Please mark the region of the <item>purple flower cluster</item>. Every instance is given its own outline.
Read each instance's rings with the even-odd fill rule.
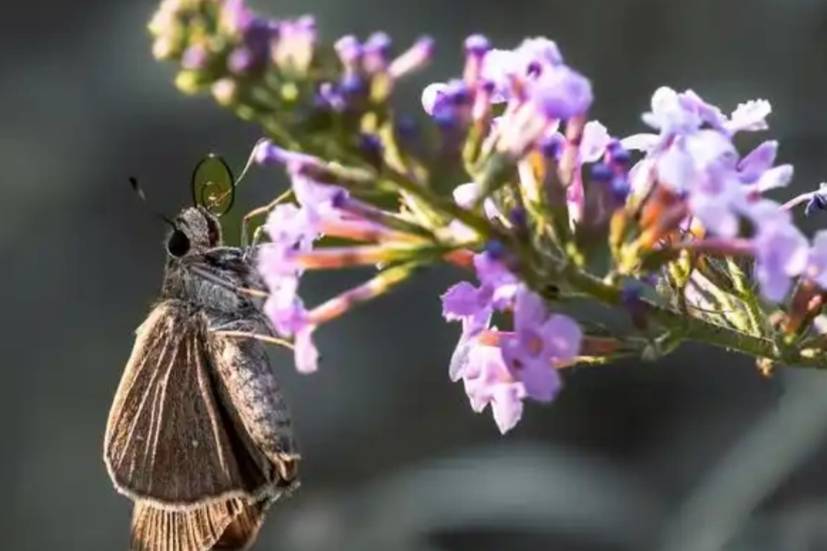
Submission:
[[[555,43],[545,38],[528,39],[513,50],[492,49],[487,39],[479,35],[474,35],[465,40],[466,62],[462,79],[434,83],[426,87],[422,94],[422,103],[425,110],[442,127],[463,127],[473,120],[480,121],[490,117],[494,104],[506,103],[504,114],[492,125],[493,139],[499,143],[498,148],[516,157],[522,156],[526,150],[555,133],[561,121],[584,116],[593,99],[590,81],[565,64]]]
[[[467,282],[459,282],[442,295],[443,315],[447,320],[462,322],[462,332],[451,362],[449,374],[453,381],[463,380],[472,409],[479,413],[490,404],[495,421],[501,432],[505,433],[514,427],[522,416],[523,401],[528,398],[542,402],[550,402],[562,385],[556,368],[573,361],[580,352],[582,333],[577,323],[566,315],[549,313],[542,298],[530,290],[505,266],[496,253],[489,250],[474,256],[474,265],[480,284],[476,286]],[[513,314],[513,331],[499,331],[490,326],[493,313],[507,311]]]
[[[269,60],[284,73],[299,76],[305,74],[311,65],[316,48],[317,34],[314,18],[306,15],[297,19],[276,21],[259,17],[247,6],[245,0],[225,0],[217,2],[217,26],[223,37],[222,41],[209,41],[201,32],[188,37],[183,30],[183,25],[190,21],[197,21],[208,1],[187,2],[180,0],[164,0],[150,23],[150,29],[155,37],[153,51],[156,57],[162,59],[180,55],[183,69],[195,71],[206,70],[212,63],[226,60],[226,66],[231,74],[241,76],[261,70]],[[226,81],[220,80],[216,83],[226,88]]]
[[[744,236],[744,226],[753,228],[749,237],[756,263],[755,273],[764,297],[775,302],[781,301],[789,291],[793,278],[801,274],[805,268],[809,245],[806,239],[793,223],[790,215],[780,204],[762,197],[763,192],[786,186],[792,178],[794,168],[787,164],[774,166],[779,143],[771,140],[764,141],[742,158],[732,141],[738,132],[767,130],[766,117],[771,113],[771,105],[765,100],[752,100],[738,106],[727,118],[718,107],[706,102],[691,90],[680,93],[664,86],[653,94],[651,111],[643,115],[644,122],[660,132],[634,135],[621,141],[626,148],[643,151],[646,156],[632,168],[630,177],[634,192],[643,197],[654,186],[661,186],[685,199],[690,216],[699,222],[705,231],[715,236],[728,239]]]
[[[389,36],[383,32],[375,32],[362,43],[354,35],[347,35],[339,39],[335,44],[335,49],[343,70],[338,82],[323,82],[319,89],[319,100],[321,104],[334,111],[343,111],[357,108],[369,99],[381,101],[387,97],[395,81],[422,68],[430,62],[434,51],[434,40],[429,37],[422,37],[404,52],[394,58],[392,54],[392,42]]]

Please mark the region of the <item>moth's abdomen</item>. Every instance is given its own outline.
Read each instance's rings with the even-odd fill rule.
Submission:
[[[298,452],[293,436],[291,416],[263,346],[260,342],[250,339],[231,337],[213,333],[210,339],[211,354],[229,406],[238,416],[248,435],[256,445],[279,469],[281,477],[288,481],[294,477]],[[216,319],[220,326],[215,329],[248,333],[270,333],[263,320],[246,319],[228,323]]]

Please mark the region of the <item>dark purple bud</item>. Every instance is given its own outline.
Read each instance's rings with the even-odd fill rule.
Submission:
[[[611,163],[620,167],[628,166],[631,159],[629,151],[624,148],[618,140],[614,139],[607,145],[607,152]]]
[[[317,105],[324,108],[339,112],[341,112],[345,110],[347,106],[347,100],[342,92],[333,83],[325,82],[320,85],[317,97]]]
[[[358,75],[354,74],[347,74],[342,77],[339,88],[343,95],[347,97],[351,97],[361,95],[365,93],[367,89],[367,85],[364,79]]]
[[[527,228],[527,214],[525,209],[521,207],[514,207],[509,213],[509,219],[515,228],[519,230],[523,230]]]
[[[443,93],[445,101],[457,106],[469,105],[471,101],[472,96],[468,87],[463,81],[458,80],[454,80],[449,82]]]
[[[435,110],[432,117],[437,126],[443,129],[448,129],[456,127],[458,124],[458,117],[456,109],[449,105],[444,105]]]
[[[503,243],[497,240],[489,240],[485,245],[484,249],[486,253],[491,259],[495,260],[499,260],[503,258],[506,252],[506,248]]]
[[[642,299],[643,288],[639,282],[627,282],[622,288],[620,294],[621,302],[629,314],[635,327],[639,329],[645,329],[647,322],[647,312],[648,308],[646,304]]]
[[[343,189],[339,189],[339,190],[335,192],[331,200],[331,204],[334,208],[339,209],[343,208],[349,200],[349,195],[347,191]]]
[[[408,139],[415,137],[418,132],[418,126],[416,120],[412,117],[408,115],[401,115],[397,120],[396,129],[398,134],[401,138]]]
[[[563,147],[564,138],[558,134],[553,135],[542,139],[539,144],[539,150],[547,159],[558,159],[562,151]]]
[[[621,203],[625,202],[630,192],[630,185],[628,179],[625,175],[615,175],[611,181],[611,191],[616,200]]]
[[[360,142],[359,146],[361,150],[371,157],[381,155],[383,149],[383,145],[380,139],[376,134],[360,134]]]
[[[612,180],[614,174],[611,168],[607,164],[603,163],[594,163],[591,168],[591,177],[593,181],[601,182],[606,183]]]

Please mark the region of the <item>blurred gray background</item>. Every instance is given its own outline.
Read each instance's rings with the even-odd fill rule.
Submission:
[[[326,363],[314,377],[297,376],[283,351],[272,355],[291,403],[305,458],[301,492],[273,509],[256,549],[291,550],[588,550],[689,549],[827,550],[827,373],[785,370],[770,379],[760,377],[748,359],[702,347],[687,347],[657,364],[630,362],[569,372],[564,394],[550,407],[528,406],[523,422],[508,437],[500,437],[489,415],[473,414],[460,386],[447,380],[447,363],[458,329],[441,321],[438,296],[459,274],[435,269],[395,294],[354,313],[319,332]],[[189,173],[202,154],[215,150],[240,167],[258,134],[207,99],[182,97],[171,84],[172,68],[152,61],[145,27],[154,2],[7,2],[0,25],[2,198],[0,222],[2,365],[0,371],[3,501],[0,517],[3,550],[125,550],[130,504],[113,491],[100,458],[105,419],[137,326],[160,288],[163,227],[136,200],[126,184],[128,176],[139,176],[155,208],[172,214],[189,200]],[[592,78],[597,98],[594,115],[620,136],[643,129],[639,118],[656,86],[690,87],[727,110],[753,96],[773,102],[772,135],[781,141],[781,160],[796,165],[795,192],[813,188],[827,173],[827,2],[815,0],[692,1],[638,0],[474,0],[387,2],[364,0],[259,0],[254,5],[270,14],[316,14],[327,37],[385,29],[403,45],[425,31],[439,39],[440,62],[407,88],[413,111],[422,83],[459,73],[461,39],[482,31],[503,47],[515,46],[524,35],[545,35],[557,40],[569,62]],[[240,190],[238,211],[255,207],[285,183],[278,172],[256,171]],[[307,288],[311,303],[327,296],[322,287],[356,282],[347,274]],[[807,222],[808,230],[827,225],[827,214]]]

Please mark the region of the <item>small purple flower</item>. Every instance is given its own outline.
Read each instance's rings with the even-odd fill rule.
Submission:
[[[464,386],[471,406],[475,412],[480,413],[490,404],[494,420],[503,435],[513,428],[521,420],[523,409],[523,400],[526,395],[524,386],[520,382],[514,381],[504,363],[500,349],[492,346],[479,345],[473,348],[469,353],[467,369],[463,375]]]
[[[779,205],[769,200],[765,200],[751,207],[749,212],[758,230],[753,242],[756,260],[755,274],[764,297],[773,302],[780,302],[789,291],[792,278],[798,276],[807,268],[809,249],[808,240],[793,224],[788,211],[781,209]]]
[[[531,99],[537,106],[540,112],[550,119],[566,119],[586,113],[591,105],[593,97],[590,81],[582,75],[564,65],[560,65],[544,72],[533,84],[530,93]]]
[[[275,207],[269,216],[264,228],[270,238],[270,242],[260,245],[258,255],[258,270],[270,292],[263,309],[278,334],[284,337],[293,337],[296,369],[303,373],[311,373],[317,369],[318,353],[311,338],[316,326],[309,321],[306,309],[298,293],[300,270],[293,261],[293,257],[296,252],[309,251],[312,247],[313,241],[319,237],[313,218],[306,209],[290,204],[283,204]]]
[[[502,337],[502,355],[514,379],[524,382],[527,396],[540,401],[551,401],[560,388],[560,378],[554,366],[572,361],[579,353],[582,337],[582,333],[577,323],[567,316],[557,314],[549,315],[544,302],[538,295],[523,287],[517,294],[514,314],[515,334]]]

